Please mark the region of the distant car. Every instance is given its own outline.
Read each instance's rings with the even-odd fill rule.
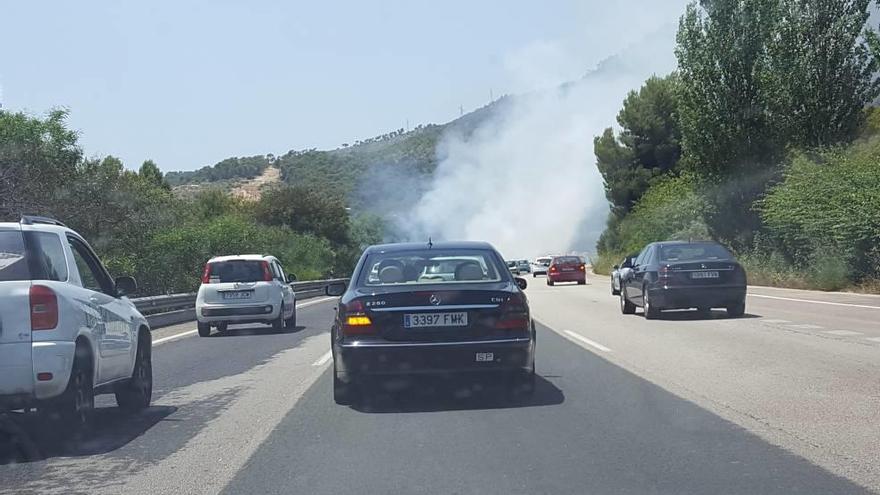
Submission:
[[[478,372],[495,376],[517,393],[532,393],[535,383],[535,329],[524,292],[526,280],[513,278],[499,254],[490,244],[479,242],[435,242],[431,244],[392,244],[368,247],[364,252],[354,270],[349,284],[332,284],[326,288],[329,296],[341,296],[331,333],[334,378],[333,395],[337,403],[348,404],[356,400],[367,379],[386,376],[445,375],[467,372]],[[443,266],[444,271],[452,267],[453,279],[428,279],[407,277],[406,273],[417,273],[424,267]]]
[[[289,283],[295,279],[294,275],[286,276],[277,257],[262,255],[236,255],[211,258],[205,266],[196,301],[197,328],[200,336],[205,337],[210,335],[212,326],[223,332],[229,323],[261,323],[270,324],[276,329],[296,327],[296,300],[294,292]]]
[[[541,257],[537,258],[533,264],[532,274],[534,279],[539,274],[546,275],[549,267],[553,257],[546,256],[548,257]]]
[[[630,273],[622,278],[622,289],[620,295],[621,311],[625,314],[633,314],[637,305],[643,307],[646,319],[658,318],[662,310],[695,308],[707,314],[713,307],[724,307],[729,317],[739,317],[745,313],[746,274],[743,268],[729,251],[717,243],[709,241],[692,242],[668,241],[648,244],[638,256]]]
[[[618,265],[614,265],[611,278],[611,294],[616,296],[620,294],[621,284],[621,278],[626,276],[626,275],[631,269],[635,260],[638,255],[638,253],[627,255]]]
[[[511,261],[506,261],[506,263],[510,272],[515,275],[520,275],[520,269],[518,265],[517,261],[509,260]]]
[[[137,291],[136,281],[130,277],[112,278],[93,250],[82,237],[56,220],[25,216],[17,223],[0,223],[0,412],[24,408],[44,409],[60,418],[65,429],[72,431],[87,425],[94,409],[95,395],[102,393],[115,393],[117,405],[125,411],[138,411],[149,407],[152,394],[151,334],[148,322],[127,296]]]
[[[561,282],[575,282],[580,285],[586,284],[586,265],[584,259],[578,256],[557,256],[552,259],[547,272],[547,285],[552,286],[556,283]]]
[[[530,273],[531,271],[531,266],[528,260],[519,260],[516,262],[518,269],[519,267],[520,274],[525,273]]]

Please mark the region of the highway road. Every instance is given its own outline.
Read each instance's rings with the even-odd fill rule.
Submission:
[[[328,329],[335,301],[322,298],[300,303],[298,329],[277,333],[263,326],[236,327],[227,334],[198,339],[191,323],[154,332],[155,405],[135,419],[118,414],[111,397],[101,398],[96,430],[78,442],[63,441],[28,416],[15,417],[42,458],[28,463],[6,459],[0,467],[0,493],[331,493],[596,493],[647,494],[880,493],[880,297],[760,288],[750,288],[746,318],[728,319],[721,310],[704,319],[691,312],[667,312],[660,321],[621,315],[605,277],[591,277],[591,284],[546,286],[540,276],[526,289],[538,327],[538,389],[532,399],[512,398],[490,380],[422,381],[411,394],[374,390],[364,402],[349,408],[332,403]]]

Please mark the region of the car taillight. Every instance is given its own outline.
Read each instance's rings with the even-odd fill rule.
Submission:
[[[528,330],[530,325],[529,314],[525,296],[518,293],[510,296],[500,307],[501,315],[494,327],[500,329],[519,330]]]
[[[201,279],[202,283],[206,284],[210,282],[211,264],[206,262]]]
[[[556,266],[554,265],[553,265],[549,267],[549,271],[552,272],[557,272],[558,270]]]
[[[57,296],[51,288],[39,285],[35,285],[30,288],[29,295],[31,323],[31,328],[33,331],[40,330],[50,330],[55,328],[58,323],[59,313]]]
[[[667,266],[661,266],[658,271],[658,278],[666,280],[670,278],[672,274],[672,270]]]
[[[580,264],[582,265],[579,265],[578,269],[581,271],[585,271],[585,264]]]
[[[353,300],[344,306],[342,316],[342,327],[344,335],[361,335],[373,333],[373,328],[371,319],[366,313],[363,303],[359,300]]]
[[[263,279],[265,281],[272,281],[273,277],[269,263],[266,261],[262,261]]]

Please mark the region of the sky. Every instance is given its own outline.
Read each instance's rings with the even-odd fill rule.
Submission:
[[[329,148],[420,123],[443,123],[489,102],[490,96],[527,91],[578,78],[597,63],[661,26],[676,23],[684,8],[685,0],[636,0],[622,3],[603,0],[568,0],[426,1],[420,0],[299,2],[237,1],[61,2],[7,0],[0,4],[0,101],[5,109],[41,115],[54,106],[69,108],[71,126],[78,130],[87,156],[113,154],[135,169],[146,159],[152,159],[165,171],[195,169],[234,156],[285,152],[291,149]]]

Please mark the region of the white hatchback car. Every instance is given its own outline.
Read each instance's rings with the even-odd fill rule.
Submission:
[[[134,412],[149,406],[152,390],[151,335],[148,323],[126,295],[136,292],[136,281],[130,277],[112,278],[85,240],[74,231],[53,219],[25,216],[19,223],[0,223],[0,411],[34,407],[58,415],[71,431],[85,426],[94,407],[94,396],[100,393],[115,393],[118,406]]]
[[[296,298],[290,283],[296,279],[293,275],[287,276],[283,271],[280,263],[275,257],[266,255],[234,255],[211,258],[205,266],[196,302],[196,314],[198,321],[198,334],[203,337],[209,336],[212,326],[223,332],[229,323],[263,323],[270,324],[276,329],[296,327]]]

